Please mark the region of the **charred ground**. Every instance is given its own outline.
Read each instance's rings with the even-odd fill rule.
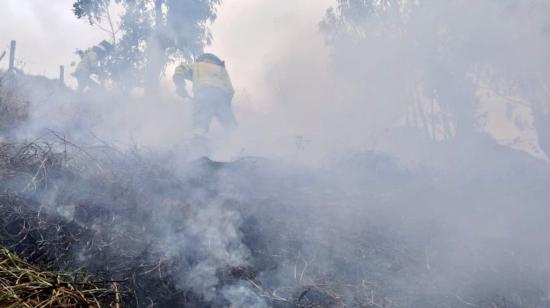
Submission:
[[[115,302],[114,282],[119,289],[122,306],[195,307],[213,306],[342,307],[543,307],[547,304],[548,268],[535,252],[548,244],[545,238],[525,238],[517,234],[544,232],[544,200],[548,200],[548,166],[517,153],[499,148],[507,157],[501,161],[485,162],[486,169],[500,172],[476,172],[465,167],[440,173],[428,168],[407,168],[396,159],[381,153],[364,153],[315,169],[290,163],[259,158],[243,158],[230,164],[201,159],[178,166],[178,171],[152,151],[122,151],[107,147],[81,148],[55,135],[46,140],[20,144],[4,143],[0,149],[2,187],[0,228],[2,245],[42,268],[66,272],[87,272],[100,287],[109,291],[99,298],[106,306]],[[518,228],[509,232],[479,233],[480,225],[492,225],[514,210],[516,215],[510,223]],[[465,224],[471,226],[474,235],[464,231]],[[462,184],[466,182],[477,182],[475,187]]]

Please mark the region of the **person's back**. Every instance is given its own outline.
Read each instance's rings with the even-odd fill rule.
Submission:
[[[211,54],[202,54],[193,64],[182,64],[176,68],[173,78],[180,96],[186,97],[185,85],[185,81],[189,80],[193,82],[193,126],[195,134],[204,134],[208,132],[212,118],[217,117],[224,129],[231,130],[236,127],[236,121],[231,108],[231,102],[234,92],[232,84],[224,62],[217,57]]]
[[[92,74],[100,75],[101,71],[101,66],[100,62],[104,59],[111,53],[113,49],[113,45],[103,40],[101,43],[86,51],[83,55],[79,63],[76,68],[74,75],[78,82],[78,89],[81,93],[87,88],[94,88],[99,86],[91,77]]]
[[[99,58],[96,52],[92,49],[89,49],[91,50],[86,51],[82,57],[80,62],[78,64],[76,71],[84,72],[85,71],[91,72],[95,70],[95,69],[98,65]]]

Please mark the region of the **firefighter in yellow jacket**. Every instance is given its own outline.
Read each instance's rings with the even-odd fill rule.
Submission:
[[[94,74],[99,77],[101,76],[101,63],[112,51],[114,47],[113,45],[106,41],[103,41],[99,44],[91,48],[85,52],[82,56],[81,60],[77,66],[74,75],[78,82],[78,91],[82,92],[87,89],[99,88],[99,84],[91,78]]]
[[[199,135],[203,135],[207,133],[211,122],[214,117],[217,118],[224,129],[229,130],[236,128],[237,124],[231,108],[231,102],[234,94],[234,90],[229,76],[225,67],[225,62],[221,60],[213,54],[205,53],[196,59],[195,63],[189,64],[181,64],[176,69],[173,78],[178,94],[183,97],[187,97],[185,86],[186,79],[193,82],[193,129],[195,134]]]

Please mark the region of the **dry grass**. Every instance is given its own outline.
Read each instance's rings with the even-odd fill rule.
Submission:
[[[84,274],[46,271],[29,264],[16,255],[4,248],[0,248],[0,307],[100,307],[100,299],[111,295],[115,291],[105,288],[100,288],[91,279],[91,277]]]
[[[22,96],[18,88],[19,86],[17,80],[10,73],[6,74],[0,71],[0,130],[4,132],[16,127],[28,119],[30,111],[30,102]]]
[[[29,263],[39,267],[63,272],[82,271],[93,274],[98,283],[94,283],[88,277],[59,274],[65,284],[56,284],[57,274],[50,275],[46,283],[40,284],[40,288],[53,292],[52,286],[62,286],[57,292],[69,292],[70,286],[87,296],[82,287],[96,297],[95,301],[70,303],[62,307],[110,307],[126,307],[159,305],[177,298],[179,302],[196,301],[192,296],[175,288],[173,278],[169,272],[178,262],[166,261],[163,255],[149,253],[149,248],[157,238],[149,236],[150,232],[128,218],[130,212],[141,213],[135,198],[145,198],[150,194],[137,190],[147,188],[146,184],[132,182],[140,180],[150,183],[152,177],[161,177],[143,166],[137,174],[129,172],[130,168],[121,167],[121,162],[130,161],[135,165],[132,158],[108,148],[83,149],[54,134],[49,143],[39,140],[22,144],[0,143],[0,225],[0,247],[4,247],[24,258]],[[74,214],[68,217],[58,214],[64,204],[71,205]],[[42,198],[52,191],[56,191],[55,198],[45,204]],[[22,280],[16,278],[6,285],[20,284]],[[97,214],[102,213],[116,218],[116,222]],[[59,307],[62,303],[53,303],[51,307]],[[0,307],[7,306],[0,300]]]

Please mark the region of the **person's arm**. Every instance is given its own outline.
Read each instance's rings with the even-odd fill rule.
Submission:
[[[183,63],[176,67],[173,77],[173,79],[174,83],[178,84],[179,83],[185,83],[185,80],[192,80],[193,76],[192,77],[193,71],[193,70],[192,66],[188,64]]]
[[[193,70],[192,66],[188,64],[183,63],[176,67],[173,77],[173,81],[176,86],[176,92],[177,92],[179,96],[184,97],[184,98],[189,96],[186,89],[186,80],[192,80],[193,76]]]

